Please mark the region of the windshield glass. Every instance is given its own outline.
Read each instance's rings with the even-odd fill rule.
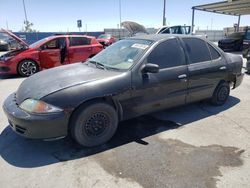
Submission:
[[[33,48],[41,44],[49,39],[50,38],[45,38],[43,39],[42,39],[34,43],[29,46],[31,48]]]
[[[149,40],[129,39],[124,39],[110,46],[89,60],[91,62],[95,62],[101,64],[107,68],[115,69],[124,71],[129,69],[149,47],[149,46],[154,42]]]
[[[228,35],[227,39],[228,38],[242,38],[244,34],[245,33],[235,33]]]
[[[109,35],[103,34],[98,37],[100,39],[108,39],[112,37]]]

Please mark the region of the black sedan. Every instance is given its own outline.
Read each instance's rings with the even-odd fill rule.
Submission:
[[[107,142],[115,133],[119,122],[148,113],[201,100],[209,99],[213,105],[224,105],[230,93],[230,87],[235,88],[241,84],[243,77],[242,70],[242,57],[234,55],[226,54],[212,43],[200,38],[189,36],[158,34],[130,38],[122,40],[112,45],[86,62],[59,67],[38,73],[24,80],[16,92],[12,94],[5,100],[3,108],[8,118],[10,125],[15,132],[25,137],[43,139],[63,137],[70,133],[77,142],[84,146],[95,146]]]
[[[226,37],[218,42],[218,45],[222,50],[227,51],[241,51],[243,46],[243,40],[245,36],[245,32],[238,32],[231,34]]]

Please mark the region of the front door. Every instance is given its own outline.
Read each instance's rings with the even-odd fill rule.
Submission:
[[[41,67],[46,69],[61,65],[61,52],[59,44],[59,40],[61,39],[51,39],[53,40],[49,41],[40,47],[39,58],[41,66]]]
[[[158,73],[147,73],[137,72],[133,73],[132,80],[132,96],[133,104],[131,112],[133,117],[133,114],[140,115],[162,109],[166,108],[180,105],[185,104],[185,102],[187,91],[187,83],[188,77],[186,61],[185,57],[184,52],[177,39],[169,39],[165,41],[160,43],[149,55],[145,60],[144,64],[150,63],[159,65],[160,69]]]

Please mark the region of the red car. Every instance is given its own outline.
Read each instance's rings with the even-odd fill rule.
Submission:
[[[116,39],[113,37],[111,36],[113,35],[107,34],[100,34],[102,35],[98,36],[97,41],[105,47],[106,47],[114,43],[115,41],[116,43]]]
[[[30,45],[26,43],[21,39],[12,33],[2,29],[3,31],[7,33],[14,38],[21,44],[18,49],[9,52],[1,56],[0,57],[0,74],[18,74],[22,76],[29,76],[43,69],[47,69],[58,66],[68,64],[85,61],[87,59],[94,56],[102,50],[103,46],[93,37],[81,35],[62,35],[52,36],[38,41]]]

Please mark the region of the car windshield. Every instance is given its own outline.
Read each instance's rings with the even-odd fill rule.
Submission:
[[[43,43],[49,39],[50,38],[46,38],[42,39],[28,46],[31,48],[33,48]]]
[[[132,65],[136,63],[136,62],[141,56],[149,47],[149,46],[154,42],[149,40],[131,39],[124,39],[110,46],[89,60],[89,62],[93,62],[97,64],[101,64],[104,68],[108,69],[112,69],[124,71],[128,70]]]
[[[109,35],[102,34],[104,35],[101,35],[97,38],[100,39],[107,39],[111,38],[111,36]]]
[[[239,39],[243,37],[244,33],[235,33],[228,35],[227,39],[228,38],[239,38]]]

